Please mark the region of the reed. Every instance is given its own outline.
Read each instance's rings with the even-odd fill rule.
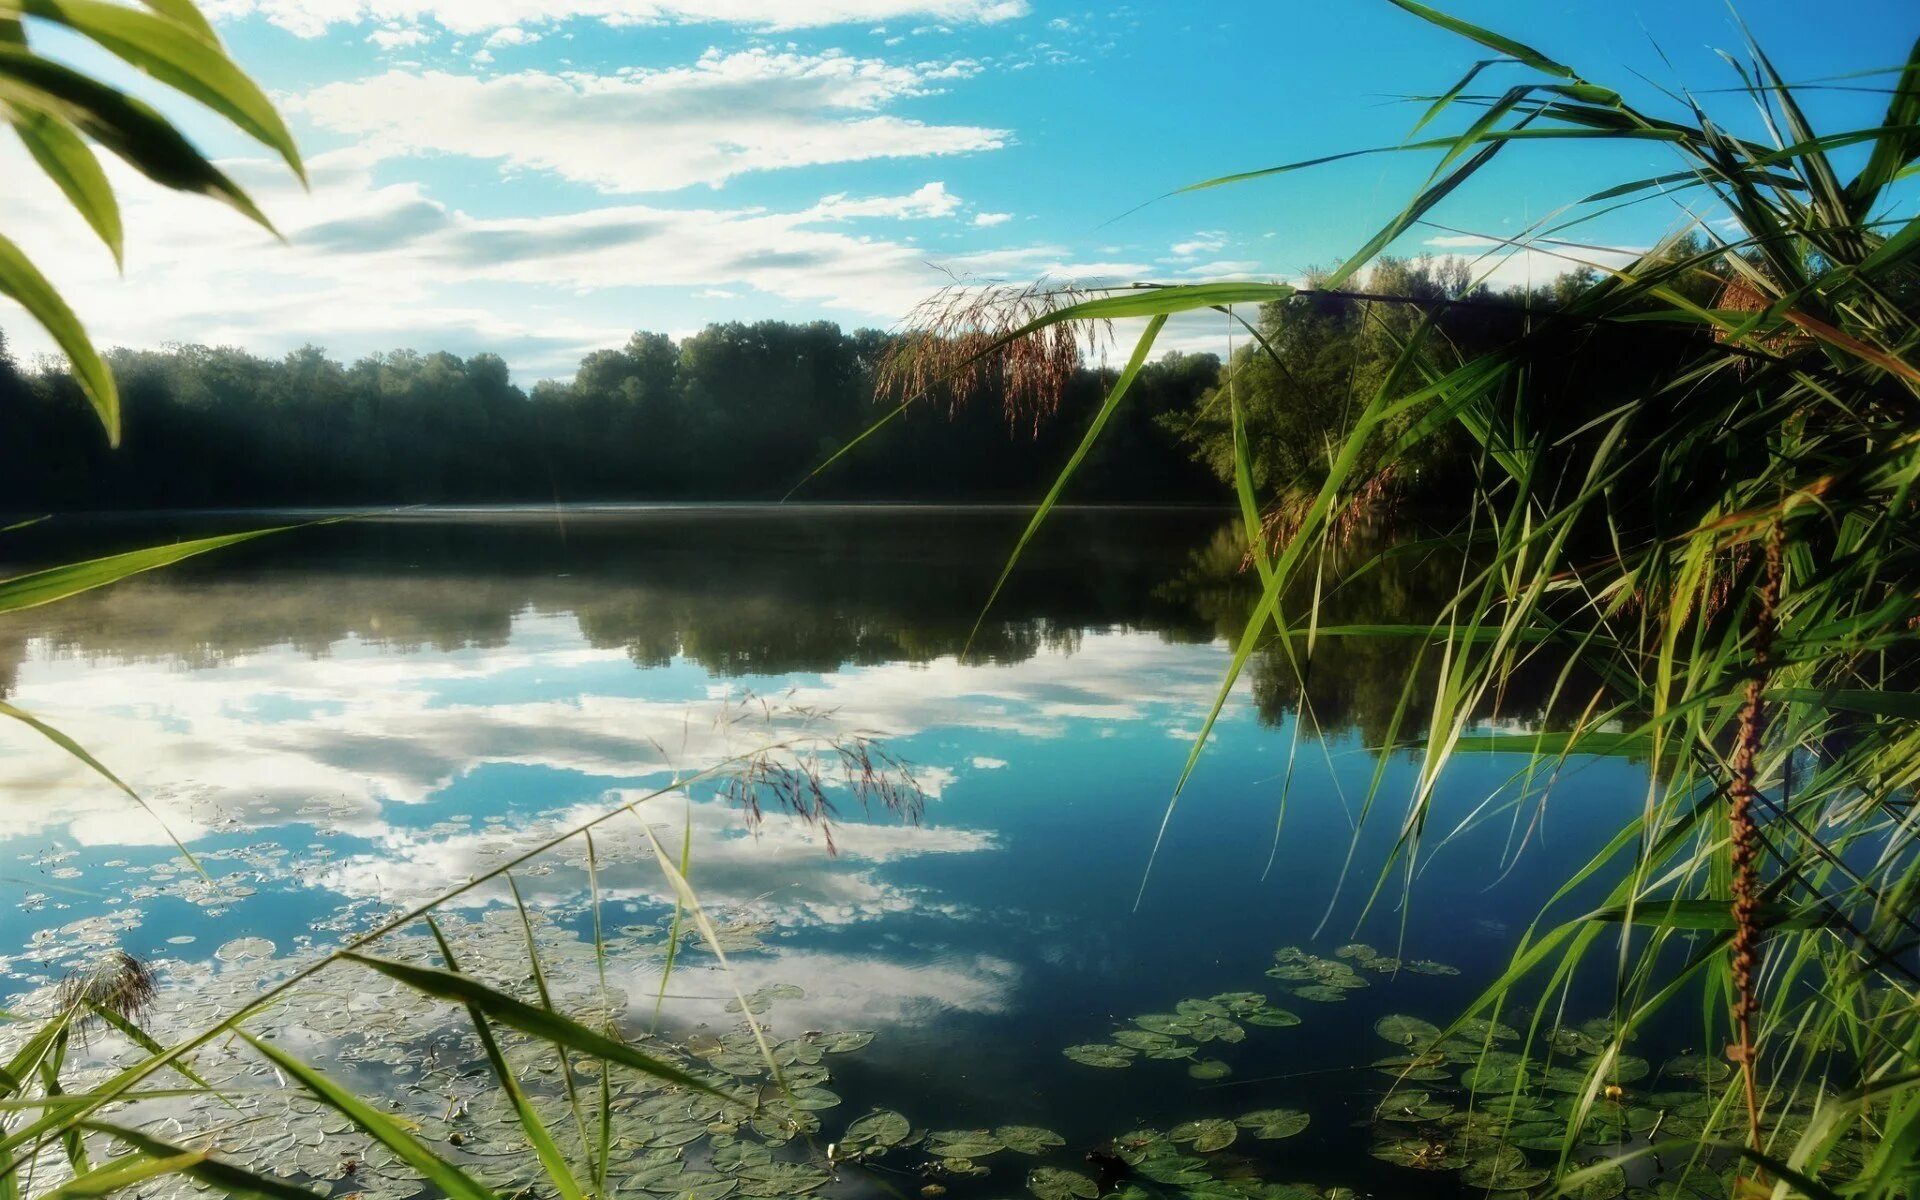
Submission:
[[[1418,781],[1398,802],[1375,780],[1360,806],[1364,821],[1395,823],[1395,847],[1361,885],[1364,911],[1406,899],[1430,842],[1436,789],[1455,757],[1482,749],[1532,748],[1536,764],[1484,819],[1502,815],[1524,830],[1545,810],[1559,766],[1586,754],[1636,753],[1649,766],[1640,811],[1561,890],[1604,882],[1608,901],[1591,913],[1546,909],[1465,1018],[1610,994],[1612,1033],[1568,1122],[1563,1167],[1626,1039],[1675,1002],[1701,997],[1701,1034],[1742,1072],[1741,1134],[1708,1132],[1685,1143],[1705,1163],[1744,1162],[1741,1190],[1756,1195],[1901,1197],[1920,1176],[1920,936],[1915,784],[1920,778],[1920,701],[1915,698],[1920,592],[1915,486],[1920,479],[1920,222],[1902,185],[1920,160],[1920,47],[1888,77],[1886,115],[1874,126],[1820,133],[1759,44],[1731,59],[1736,94],[1759,114],[1760,138],[1744,137],[1693,94],[1672,94],[1657,114],[1539,50],[1409,0],[1394,4],[1494,55],[1429,97],[1406,143],[1346,154],[1429,153],[1438,159],[1426,184],[1343,264],[1308,289],[1230,282],[1124,288],[1064,305],[982,341],[978,356],[1067,322],[1151,317],[1132,359],[1140,362],[1168,315],[1212,308],[1255,333],[1233,308],[1317,291],[1336,296],[1399,236],[1430,223],[1448,196],[1494,160],[1540,143],[1652,143],[1674,155],[1673,170],[1578,196],[1501,247],[1536,249],[1597,270],[1599,281],[1493,350],[1461,360],[1434,332],[1440,305],[1400,298],[1421,312],[1385,381],[1358,405],[1322,476],[1301,490],[1253,486],[1238,405],[1232,404],[1237,493],[1258,588],[1206,727],[1257,653],[1278,645],[1304,688],[1317,621],[1311,580],[1336,566],[1350,529],[1381,502],[1382,480],[1434,438],[1462,431],[1477,449],[1477,473],[1467,509],[1441,533],[1472,566],[1430,626],[1371,631],[1401,641],[1432,687],[1421,726],[1396,718],[1388,742],[1415,758]],[[1579,227],[1619,209],[1678,202],[1693,214],[1677,239],[1620,268],[1581,262]],[[1570,732],[1490,740],[1476,731],[1518,671],[1558,658],[1556,705],[1581,714]],[[1558,385],[1593,341],[1653,347],[1663,357],[1649,384],[1569,414]],[[1321,158],[1205,181],[1193,187],[1246,186],[1328,163]],[[1087,435],[1090,445],[1132,379],[1124,369]],[[1207,739],[1203,728],[1167,809],[1166,822]],[[1475,90],[1496,71],[1519,77],[1504,89]],[[1033,516],[1037,528],[1061,492],[1057,485]],[[1561,1185],[1577,1189],[1591,1172],[1568,1171]],[[1459,133],[1429,132],[1457,116]]]

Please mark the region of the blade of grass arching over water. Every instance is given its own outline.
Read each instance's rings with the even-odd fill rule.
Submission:
[[[16,611],[60,600],[151,570],[167,566],[216,550],[276,533],[285,532],[298,526],[282,526],[198,539],[132,551],[81,562],[48,568],[0,581],[0,613]]]
[[[148,1158],[178,1158],[198,1155],[197,1161],[176,1170],[220,1195],[264,1197],[268,1200],[318,1200],[323,1194],[286,1180],[212,1157],[208,1151],[196,1151],[162,1140],[150,1131],[107,1122],[88,1122],[86,1128],[129,1145]]]
[[[148,802],[75,740],[51,725],[9,703],[0,700],[0,715],[23,723],[79,761],[130,798],[154,821],[180,854],[205,881],[212,883],[211,878],[197,859]]]
[[[740,1006],[742,1019],[747,1025],[781,1093],[791,1102],[792,1093],[767,1039],[763,1025],[756,1018],[732,971],[717,931],[710,921],[685,875],[674,866],[649,824],[637,811],[636,816],[653,851],[656,863],[682,903],[727,977],[729,987]]]
[[[973,626],[961,653],[962,660],[967,657],[985,619],[1029,543],[1047,518],[1075,472],[1087,456],[1142,369],[1153,344],[1168,318],[1163,314],[1152,316],[1132,354],[1079,443],[1024,529]]]
[[[156,1158],[137,1153],[117,1157],[92,1170],[82,1169],[66,1183],[39,1195],[41,1200],[94,1200],[150,1180],[170,1175],[187,1173],[189,1169],[205,1160],[206,1152],[190,1151],[178,1155]]]
[[[559,1057],[564,1085],[582,1149],[594,1166],[594,1175],[598,1190],[604,1191],[604,1162],[609,1139],[602,1137],[596,1155],[594,1143],[587,1130],[578,1089],[576,1075],[569,1057],[563,1053]],[[543,964],[535,937],[531,918],[513,875],[507,871],[505,878],[520,918],[531,976],[544,1009],[555,1011]],[[600,1071],[599,1076],[603,1092],[606,1086],[606,1071]],[[607,1111],[607,1097],[602,1095],[603,1113]]]
[[[507,1095],[522,1129],[553,1187],[563,1200],[586,1200],[586,1194],[580,1187],[562,1153],[520,1086],[514,1071],[494,1037],[485,1014],[476,1003],[468,1002],[465,1006],[471,1023],[498,1084]],[[449,971],[459,973],[457,959],[437,921],[429,916],[427,924]]]
[[[1354,432],[1336,455],[1320,490],[1274,565],[1271,576],[1263,582],[1262,594],[1246,622],[1223,679],[1172,792],[1147,861],[1133,907],[1137,912],[1179,799],[1230,696],[1268,623],[1275,619],[1283,591],[1308,542],[1331,509],[1342,488],[1359,463],[1366,437],[1386,414],[1411,401],[1394,399],[1433,323],[1429,313],[1396,360],[1354,426]]]
[[[131,1042],[150,1055],[165,1054],[165,1049],[136,1023],[105,1005],[90,1000],[86,1006],[92,1015],[119,1032]],[[173,1070],[202,1091],[219,1097],[231,1107],[235,1107],[221,1092],[184,1063],[176,1061],[172,1065]]]
[[[342,1115],[417,1171],[427,1182],[453,1200],[499,1200],[496,1194],[426,1146],[396,1119],[386,1115],[320,1071],[267,1040],[254,1037],[243,1030],[236,1030],[237,1035],[285,1074],[300,1083],[322,1103]]]
[[[912,404],[922,398],[920,393],[904,399],[882,416],[836,449],[809,472],[782,496],[782,503],[789,501],[805,486],[833,465],[908,411]]]
[[[601,900],[598,871],[597,853],[591,830],[582,833],[586,849],[586,862],[589,885],[594,954],[597,978],[601,991],[599,1003],[604,1006],[607,988],[605,942],[603,933]],[[603,1029],[609,1036],[618,1037],[612,1018],[610,1007],[607,1007]]]
[[[675,890],[674,909],[661,979],[649,1025],[649,1033],[656,1028],[669,984],[677,960],[682,931],[684,908],[679,892]],[[682,878],[690,878],[691,864],[692,822],[691,799],[689,796],[685,817],[679,861],[679,870]]]
[[[356,951],[340,954],[341,961],[356,963],[394,979],[415,991],[464,1004],[476,1005],[492,1019],[528,1035],[664,1080],[738,1104],[732,1097],[680,1069],[552,1011],[529,1004],[470,977],[447,971],[366,955]]]
[[[38,1071],[44,1096],[56,1099],[65,1094],[59,1078],[70,1043],[71,1026],[62,1029],[52,1044],[49,1055],[40,1062]],[[76,1178],[87,1174],[91,1169],[82,1131],[69,1129],[62,1137],[62,1149]]]

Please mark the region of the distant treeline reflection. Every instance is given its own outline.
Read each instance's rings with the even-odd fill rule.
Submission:
[[[590,646],[621,649],[641,668],[687,659],[725,678],[776,676],[896,662],[924,663],[961,654],[1025,514],[1009,510],[793,508],[602,514],[528,511],[515,517],[365,520],[283,534],[0,622],[0,684],[8,693],[32,642],[42,654],[172,661],[201,668],[280,646],[323,657],[350,639],[395,650],[499,647],[522,617],[571,617]],[[1045,527],[972,640],[972,661],[1015,664],[1044,651],[1073,652],[1088,631],[1133,630],[1182,644],[1237,640],[1255,595],[1239,528],[1216,511],[1069,509]],[[1356,732],[1377,746],[1391,727],[1413,641],[1330,637],[1317,642],[1308,675],[1313,718],[1330,733]],[[1319,608],[1322,625],[1428,622],[1451,591],[1459,559],[1436,553],[1398,554],[1364,571],[1375,550],[1355,546],[1347,574],[1330,576]],[[64,554],[81,534],[108,546],[148,544],[157,536],[152,521],[116,524],[57,519],[15,536],[15,546]],[[1267,645],[1255,660],[1251,684],[1262,720],[1276,724],[1299,707],[1302,689],[1278,645]],[[1545,660],[1500,701],[1499,715],[1531,723],[1545,722],[1558,665]],[[1415,689],[1401,718],[1401,737],[1422,729],[1427,689]],[[1577,714],[1590,692],[1568,685],[1555,724]],[[1311,598],[1303,595],[1289,608],[1303,614]]]

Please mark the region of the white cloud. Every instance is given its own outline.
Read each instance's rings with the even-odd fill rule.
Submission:
[[[984,756],[975,756],[970,761],[972,767],[978,770],[990,770],[1006,768],[1008,764],[1007,760]]]
[[[385,51],[390,51],[418,46],[430,40],[430,35],[416,27],[391,26],[377,29],[367,35],[366,41]]]
[[[57,193],[12,144],[0,145],[0,203],[21,226],[36,230],[35,261],[68,294],[81,297],[89,329],[102,345],[152,346],[175,341],[236,345],[275,354],[314,342],[349,357],[399,345],[502,354],[520,376],[567,374],[586,350],[625,341],[648,289],[752,293],[851,322],[890,324],[951,278],[1127,279],[1150,273],[1138,263],[1079,261],[1059,246],[1033,245],[942,257],[937,263],[910,239],[844,227],[854,218],[939,216],[959,203],[941,184],[928,184],[904,196],[831,199],[798,211],[618,204],[531,217],[480,217],[433,199],[420,184],[379,182],[379,160],[354,150],[311,158],[312,192],[263,162],[226,164],[271,215],[288,241],[282,245],[220,205],[161,191],[113,166],[129,234],[125,277]],[[0,300],[0,316],[18,353],[50,352],[46,336]]]
[[[808,215],[812,220],[834,221],[858,218],[943,218],[951,215],[962,205],[960,198],[947,191],[944,183],[936,181],[924,185],[913,193],[904,196],[853,198],[840,194],[825,197],[809,211]]]
[[[1007,222],[1012,219],[1012,214],[1004,212],[980,212],[975,215],[972,223],[978,227],[993,227]]]
[[[882,112],[891,103],[937,90],[938,83],[977,69],[952,63],[908,66],[834,53],[810,55],[756,49],[726,54],[710,51],[690,66],[602,75],[529,71],[486,78],[435,71],[392,70],[370,78],[325,84],[288,105],[329,131],[352,136],[367,150],[384,156],[446,154],[501,162],[511,169],[548,171],[607,192],[665,191],[700,184],[718,185],[741,173],[821,164],[954,154],[1000,148],[1009,136],[1006,130],[966,125],[931,125]]]
[[[516,46],[532,44],[540,40],[540,35],[529,31],[523,27],[515,25],[501,27],[489,35],[486,41],[486,46]]]
[[[1215,254],[1226,246],[1225,234],[1210,232],[1203,232],[1186,241],[1173,244],[1170,248],[1170,253],[1177,258],[1188,258],[1204,254]]]
[[[209,0],[204,6],[215,18],[230,19],[256,15],[301,36],[320,36],[336,25],[384,21],[431,21],[456,34],[473,34],[518,24],[590,19],[614,26],[662,23],[725,23],[774,30],[793,30],[907,17],[971,23],[992,23],[1025,16],[1031,9],[1027,0]]]

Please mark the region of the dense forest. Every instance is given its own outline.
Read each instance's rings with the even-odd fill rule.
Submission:
[[[877,377],[898,339],[877,330],[844,331],[833,322],[718,324],[677,342],[661,333],[636,332],[625,346],[587,354],[572,379],[518,386],[500,356],[394,351],[343,364],[311,345],[275,360],[235,348],[188,345],[109,355],[123,394],[124,446],[110,451],[70,374],[56,363],[25,370],[0,351],[0,507],[14,511],[427,503],[779,498],[888,409],[874,398]],[[1313,484],[1317,463],[1342,434],[1352,396],[1374,385],[1417,310],[1391,298],[1451,302],[1440,319],[1462,354],[1510,335],[1516,320],[1552,309],[1591,278],[1577,273],[1531,295],[1490,292],[1459,259],[1386,260],[1373,269],[1362,294],[1305,296],[1263,309],[1256,322],[1267,347],[1243,337],[1229,373],[1215,355],[1170,353],[1149,364],[1073,485],[1075,501],[1218,501],[1231,474],[1231,435],[1220,393],[1229,376],[1250,428],[1254,472],[1262,488]],[[995,395],[927,399],[807,486],[809,499],[1029,500],[1048,485],[1114,378],[1112,370],[1087,367],[1073,375],[1054,420],[1010,420]],[[1426,474],[1429,485],[1455,474],[1440,460]]]
[[[873,399],[872,372],[889,339],[877,332],[770,322],[716,325],[676,343],[662,334],[636,333],[623,348],[590,353],[572,381],[517,386],[500,356],[396,351],[342,364],[311,346],[274,360],[234,348],[191,345],[110,355],[124,395],[124,446],[111,451],[71,379],[58,367],[24,372],[0,360],[0,505],[13,510],[631,499],[777,499],[884,411]],[[1051,475],[1080,431],[1071,417],[1038,430],[1011,427],[992,404],[923,405],[818,481],[812,499],[1025,499]],[[1153,419],[1186,408],[1217,379],[1216,357],[1174,355],[1152,365],[1126,418],[1076,489],[1081,498],[1200,500],[1218,495],[1208,476]],[[1101,372],[1082,371],[1069,403],[1081,415],[1099,401]]]

